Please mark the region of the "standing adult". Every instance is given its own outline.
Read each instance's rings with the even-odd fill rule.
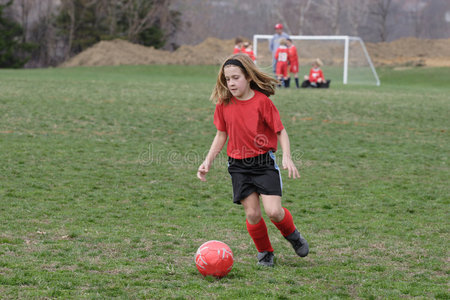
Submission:
[[[272,62],[273,72],[276,73],[276,68],[277,60],[275,59],[275,55],[276,51],[280,45],[280,39],[284,38],[288,40],[289,36],[287,33],[283,32],[283,26],[280,22],[275,25],[275,33],[270,41],[269,46],[269,48],[272,54]]]

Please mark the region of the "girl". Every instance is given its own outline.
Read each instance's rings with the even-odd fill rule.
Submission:
[[[273,266],[273,249],[270,242],[265,221],[262,216],[260,205],[261,199],[266,214],[281,233],[292,245],[298,255],[302,257],[306,256],[309,251],[308,243],[301,235],[294,225],[292,216],[288,210],[281,205],[282,186],[280,170],[276,164],[274,153],[277,149],[277,144],[279,139],[283,152],[282,164],[284,169],[288,169],[289,178],[300,178],[299,173],[291,158],[288,134],[282,125],[278,111],[268,96],[273,95],[278,81],[258,69],[248,55],[242,54],[235,54],[226,60],[220,68],[216,85],[210,98],[217,103],[214,115],[214,122],[217,132],[209,151],[204,161],[198,169],[197,176],[201,181],[206,181],[206,176],[214,160],[223,147],[228,137],[227,153],[229,157],[228,162],[228,170],[231,176],[233,189],[233,201],[237,204],[242,204],[246,215],[247,229],[258,251],[258,264],[264,266]]]
[[[253,62],[256,60],[256,57],[255,57],[252,45],[248,42],[244,42],[243,46],[243,50],[242,53],[247,53],[245,54],[249,55]]]
[[[233,54],[241,53],[243,49],[243,40],[239,37],[238,36],[235,40],[235,44],[233,52]]]
[[[288,38],[287,40],[286,38],[288,50],[288,58],[290,67],[289,68],[290,73],[294,74],[294,78],[296,86],[297,88],[301,87],[299,85],[298,72],[299,70],[298,53],[296,46],[295,46],[290,38]],[[287,82],[288,82],[287,86],[289,86],[290,78],[289,76]]]
[[[276,75],[278,79],[278,80],[282,82],[284,87],[288,88],[289,86],[288,76],[289,54],[289,50],[287,46],[287,40],[283,38],[280,41],[280,45],[277,49],[275,53],[275,59],[277,60],[276,67]],[[278,86],[281,87],[281,85]]]
[[[309,76],[307,75],[304,76],[304,82],[302,83],[302,87],[327,88],[328,88],[330,83],[330,80],[326,80],[324,77],[322,70],[320,68],[323,64],[321,60],[318,58],[312,63],[312,67],[310,70]]]

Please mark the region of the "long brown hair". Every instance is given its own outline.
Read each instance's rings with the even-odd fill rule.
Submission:
[[[224,66],[231,65],[239,67],[243,73],[246,79],[251,79],[250,84],[250,88],[261,92],[267,96],[274,95],[276,86],[279,82],[279,81],[259,69],[247,54],[239,53],[226,58],[219,71],[216,84],[210,97],[211,100],[216,103],[222,103],[227,104],[231,101],[232,95],[228,88],[224,72]]]

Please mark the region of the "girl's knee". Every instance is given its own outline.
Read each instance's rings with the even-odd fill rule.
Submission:
[[[262,217],[261,211],[255,210],[248,210],[250,211],[246,211],[246,217],[248,221],[252,224],[258,224]]]
[[[281,208],[283,207],[274,207],[266,209],[265,208],[266,215],[273,221],[278,222],[282,220],[284,216],[284,210]]]

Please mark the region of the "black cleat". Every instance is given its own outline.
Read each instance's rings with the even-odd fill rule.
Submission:
[[[300,233],[296,228],[295,231],[289,235],[285,237],[291,244],[298,256],[303,257],[307,256],[309,252],[309,246],[306,240],[307,239],[304,239]]]
[[[257,256],[258,260],[258,265],[268,267],[273,267],[274,265],[274,256],[273,252],[263,251],[265,252],[258,252]]]

